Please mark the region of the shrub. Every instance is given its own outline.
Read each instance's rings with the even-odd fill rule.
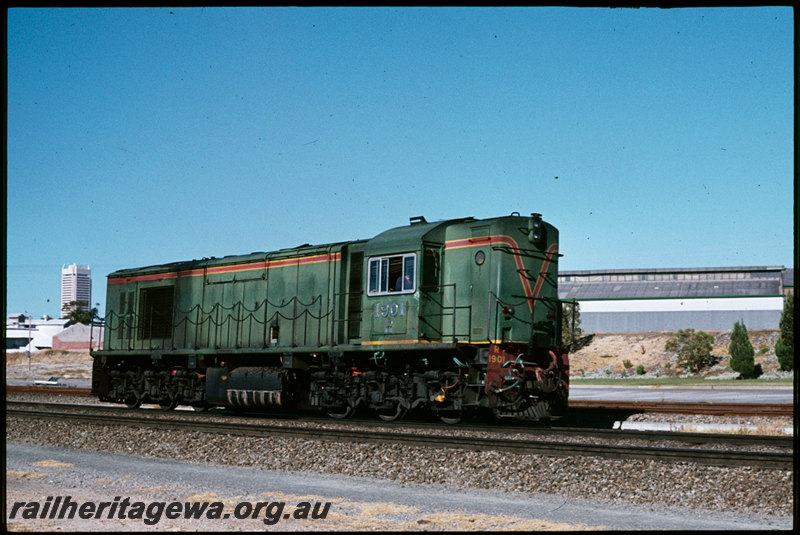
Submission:
[[[643,375],[646,373],[643,365],[639,364],[636,369],[636,373],[639,375]]]
[[[703,368],[714,364],[716,360],[711,353],[713,346],[713,337],[705,332],[692,329],[684,329],[678,331],[665,345],[666,350],[677,354],[677,365],[686,368],[689,372],[698,373]]]
[[[784,371],[789,371],[793,370],[794,347],[793,340],[793,306],[794,296],[790,295],[785,298],[784,310],[779,323],[780,329],[780,337],[776,343],[775,350],[778,361],[780,365],[780,369]]]
[[[572,351],[576,350],[576,346],[579,342],[583,334],[581,327],[580,308],[578,301],[567,302],[569,301],[561,301],[561,323],[562,343]]]
[[[728,348],[730,356],[730,368],[744,376],[752,376],[755,367],[754,358],[754,349],[749,339],[746,328],[743,322],[735,322],[731,336],[731,340]]]
[[[623,362],[625,369],[628,369],[632,367],[632,363],[627,359],[626,358]]]
[[[785,371],[789,371],[793,370],[793,349],[787,349],[787,345],[783,338],[779,338],[775,346],[775,350],[780,366],[780,370]]]

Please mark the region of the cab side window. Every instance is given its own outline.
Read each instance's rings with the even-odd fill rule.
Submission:
[[[370,258],[368,269],[369,274],[368,291],[369,296],[385,295],[396,293],[411,293],[415,291],[416,253],[411,253]]]

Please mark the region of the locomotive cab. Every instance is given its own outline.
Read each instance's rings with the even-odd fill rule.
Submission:
[[[412,218],[410,225],[389,230],[377,236],[368,242],[365,249],[364,269],[366,274],[364,306],[365,320],[362,326],[362,344],[379,346],[390,345],[394,347],[441,341],[443,337],[441,307],[433,307],[431,303],[440,303],[442,291],[439,282],[442,243],[448,222],[429,223],[423,218]]]

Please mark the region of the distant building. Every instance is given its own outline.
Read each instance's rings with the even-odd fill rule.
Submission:
[[[90,348],[96,350],[102,348],[103,333],[104,329],[102,325],[94,325],[92,326],[79,323],[69,326],[65,329],[52,337],[52,349],[57,350],[89,350]]]
[[[41,319],[28,318],[23,314],[9,314],[5,328],[6,350],[28,350],[32,351],[48,349],[52,348],[54,336],[62,331],[72,323],[69,319],[54,319],[46,315]]]
[[[794,272],[793,268],[786,268],[783,273],[783,278],[782,282],[784,295],[794,295],[794,286],[795,282],[794,277]]]
[[[87,305],[80,307],[87,310],[91,309],[91,270],[89,266],[85,267],[75,264],[68,266],[62,266],[61,315],[64,316],[68,314],[65,310],[65,306],[74,301],[83,301]]]
[[[735,321],[743,321],[747,329],[777,329],[783,309],[785,295],[793,292],[793,268],[775,267],[731,267],[727,268],[638,269],[559,272],[559,298],[566,300],[577,300],[580,306],[581,328],[586,332],[630,332],[675,331],[688,328],[703,330],[731,330]]]
[[[23,351],[35,351],[51,349],[66,350],[80,350],[99,349],[102,344],[104,327],[96,324],[92,326],[76,323],[67,319],[54,319],[46,315],[39,319],[29,318],[22,314],[9,314],[5,328],[6,352]]]

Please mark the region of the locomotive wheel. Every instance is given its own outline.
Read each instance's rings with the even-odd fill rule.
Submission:
[[[392,400],[392,404],[389,408],[383,409],[379,409],[376,411],[379,418],[386,422],[391,422],[400,419],[405,415],[407,408],[403,403],[401,399]]]
[[[448,410],[446,411],[439,411],[437,414],[440,420],[444,423],[450,425],[454,425],[460,423],[462,420],[462,411],[456,410]]]
[[[352,415],[354,411],[354,407],[347,405],[340,407],[333,407],[325,409],[327,415],[333,418],[338,419],[344,419],[348,418]]]
[[[179,402],[178,397],[171,393],[165,395],[165,397],[159,399],[158,403],[161,410],[165,411],[169,411],[174,409],[178,406]]]
[[[127,407],[131,409],[135,409],[140,407],[142,402],[141,396],[136,392],[132,392],[134,391],[128,393],[124,399],[124,402]]]

